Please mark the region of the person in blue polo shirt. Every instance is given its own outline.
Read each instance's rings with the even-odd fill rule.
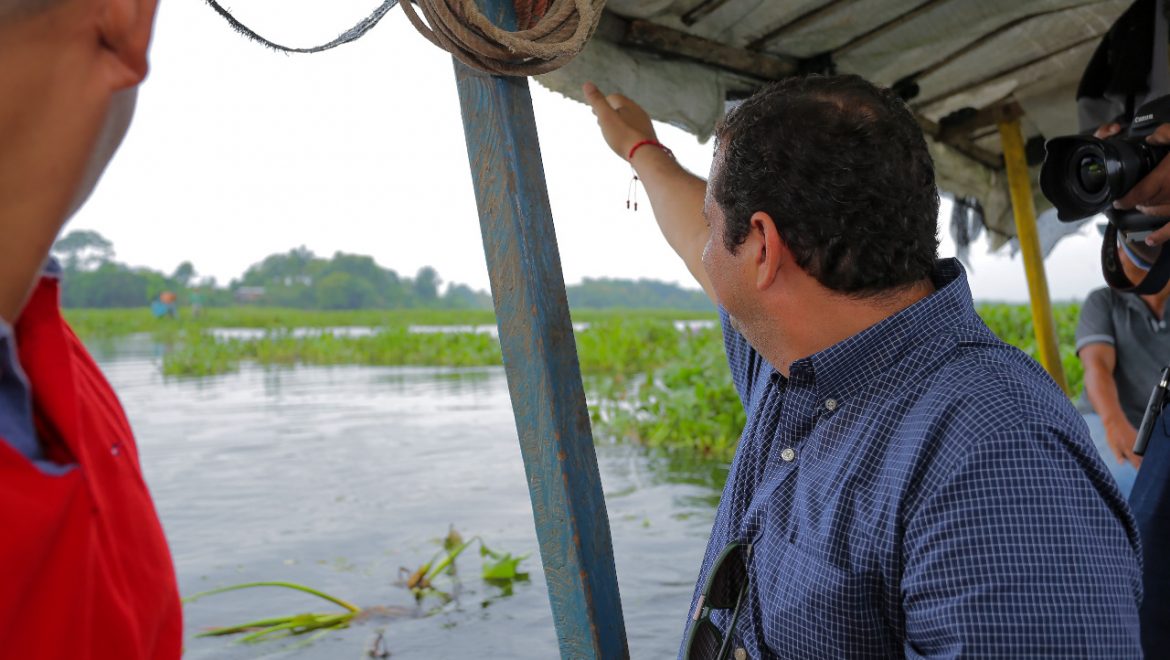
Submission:
[[[1166,309],[1170,296],[1170,285],[1158,293],[1147,295],[1119,291],[1106,287],[1092,290],[1082,305],[1076,332],[1076,351],[1084,367],[1085,396],[1095,414],[1085,417],[1097,446],[1123,494],[1129,497],[1142,458],[1134,453],[1135,439],[1151,393],[1164,366],[1170,363],[1170,327],[1167,323]],[[1118,241],[1118,260],[1127,276],[1135,282],[1142,279],[1148,266],[1126,241]]]
[[[938,194],[926,142],[911,113],[894,94],[854,76],[812,76],[770,84],[730,112],[717,127],[715,157],[707,183],[683,170],[656,138],[648,116],[633,101],[586,84],[585,91],[609,147],[631,163],[644,183],[661,230],[720,310],[732,377],[748,418],[723,492],[687,619],[681,657],[886,657],[890,656],[1141,657],[1137,610],[1141,599],[1139,544],[1133,517],[1088,436],[1086,425],[1063,393],[1031,358],[995,338],[976,314],[964,272],[956,260],[937,260]]]

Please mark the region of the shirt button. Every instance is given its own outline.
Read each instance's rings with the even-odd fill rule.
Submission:
[[[825,401],[824,405],[825,409],[831,412],[835,410],[838,406],[838,402],[834,399],[830,398]]]
[[[796,455],[795,451],[790,447],[786,447],[781,451],[780,456],[783,461],[787,462],[791,462],[795,459]]]
[[[748,656],[745,648],[740,647],[735,649],[734,654],[735,660],[746,660]]]

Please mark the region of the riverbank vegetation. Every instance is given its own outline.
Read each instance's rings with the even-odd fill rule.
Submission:
[[[499,366],[502,361],[498,340],[488,332],[495,324],[490,310],[367,310],[336,312],[266,308],[207,309],[200,318],[154,319],[145,310],[69,310],[68,317],[82,339],[97,340],[145,332],[167,347],[161,362],[164,374],[175,377],[202,377],[235,371],[243,362],[274,367],[300,365],[436,366],[464,367]],[[628,438],[651,445],[727,461],[732,455],[745,417],[730,380],[715,315],[710,312],[670,310],[574,310],[578,354],[596,435],[600,438]],[[1036,357],[1030,310],[1025,306],[990,304],[979,306],[979,313],[998,336]],[[1079,306],[1065,303],[1054,307],[1066,376],[1075,395],[1080,393],[1083,373],[1072,346]],[[252,328],[252,336],[239,337],[223,328]],[[682,320],[707,322],[681,324]]]
[[[62,302],[66,308],[143,308],[160,298],[177,309],[237,307],[284,308],[307,310],[480,310],[490,314],[492,303],[490,294],[461,283],[444,282],[434,267],[424,265],[411,277],[377,263],[372,256],[338,252],[329,257],[318,256],[303,246],[265,257],[224,285],[213,277],[201,276],[190,260],[180,263],[171,274],[116,261],[113,243],[92,230],[74,230],[56,242],[51,251],[62,268]],[[701,291],[671,283],[642,279],[587,279],[567,287],[569,305],[580,308],[654,308],[711,311],[710,303]]]

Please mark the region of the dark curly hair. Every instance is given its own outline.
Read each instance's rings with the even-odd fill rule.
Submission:
[[[767,86],[732,110],[716,128],[717,157],[721,162],[711,183],[713,198],[726,216],[724,243],[733,254],[748,237],[750,215],[759,211],[768,212],[799,266],[830,290],[857,297],[880,295],[930,277],[938,249],[937,220],[939,201],[932,162],[922,131],[909,110],[895,94],[853,75],[793,77]]]

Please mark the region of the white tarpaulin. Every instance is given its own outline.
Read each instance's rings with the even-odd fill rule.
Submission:
[[[1025,138],[1040,135],[1048,138],[1076,131],[1075,88],[1100,38],[1132,0],[649,0],[610,0],[606,10],[618,19],[638,19],[752,53],[761,53],[807,61],[831,61],[836,72],[855,73],[884,86],[911,78],[919,88],[908,104],[922,117],[935,123],[956,109],[971,108],[977,110],[1014,100],[1024,111]],[[576,61],[538,79],[544,86],[581,101],[580,84],[589,79],[608,92],[620,92],[640,102],[654,118],[677,125],[705,139],[724,110],[726,98],[754,90],[760,79],[713,64],[623,43],[621,31],[602,29]],[[979,199],[996,248],[1015,234],[1004,171],[983,165],[946,144],[931,143],[942,190]],[[971,136],[972,143],[994,154],[1001,153],[998,136],[993,125]],[[1048,205],[1037,197],[1041,209]]]

